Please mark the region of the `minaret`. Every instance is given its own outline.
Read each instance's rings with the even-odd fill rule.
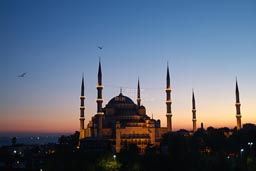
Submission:
[[[98,122],[98,126],[97,135],[98,137],[102,137],[102,115],[103,117],[102,105],[103,101],[102,96],[103,85],[102,84],[102,78],[101,67],[101,63],[99,60],[98,76],[98,83],[96,87],[97,89],[97,101],[96,99],[97,104],[97,108]]]
[[[167,129],[168,133],[170,131],[171,133],[172,129],[172,119],[171,104],[172,104],[171,97],[171,91],[170,82],[169,67],[167,63],[167,78],[166,93],[166,98],[167,114],[166,112],[167,120]]]
[[[85,96],[84,95],[84,75],[82,78],[81,91],[80,102],[81,100],[80,109],[80,137],[79,137],[80,139],[85,138],[84,122],[85,118],[84,117],[84,112],[85,108],[84,103]]]
[[[236,93],[235,91],[236,97],[236,103],[235,104],[236,108],[236,112],[237,126],[237,130],[240,130],[241,128],[241,116],[242,118],[240,108],[241,104],[240,103],[239,92],[237,80],[236,78]]]
[[[141,101],[140,94],[140,83],[138,78],[138,82],[137,93],[137,104],[139,108],[140,106]]]
[[[197,127],[196,126],[196,120],[197,122],[196,117],[196,109],[195,102],[194,91],[193,89],[192,96],[192,116],[193,128],[193,132],[196,132]]]

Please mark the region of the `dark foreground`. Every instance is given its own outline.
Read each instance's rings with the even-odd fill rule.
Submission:
[[[42,145],[30,145],[14,144],[10,146],[5,146],[0,149],[0,170],[4,170],[49,171],[68,171],[72,170],[77,171],[155,171],[159,170],[164,171],[188,171],[186,170],[195,171],[256,171],[256,130],[254,126],[247,129],[244,128],[239,131],[231,130],[227,128],[215,129],[210,126],[207,130],[199,129],[195,134],[191,135],[185,130],[169,133],[164,135],[159,146],[153,146],[149,144],[147,149],[142,155],[136,145],[132,144],[125,147],[119,154],[115,154],[111,149],[102,151],[97,151],[83,150],[78,148],[78,132],[67,137],[63,136],[59,139],[59,143],[55,143]]]

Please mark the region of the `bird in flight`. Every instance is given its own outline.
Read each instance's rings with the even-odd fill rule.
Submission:
[[[101,51],[103,48],[103,46],[98,46],[98,47]]]
[[[18,77],[25,77],[26,73],[23,73],[17,76]]]

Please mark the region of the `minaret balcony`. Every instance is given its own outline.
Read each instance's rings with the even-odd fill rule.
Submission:
[[[80,109],[85,109],[87,107],[83,106],[80,106]]]
[[[197,121],[197,119],[195,118],[193,118],[192,121]]]
[[[101,89],[105,86],[102,85],[98,85],[95,87]]]
[[[171,118],[172,114],[173,113],[166,113],[167,118],[169,115]]]
[[[235,103],[235,106],[241,106],[241,103],[237,102],[239,103]]]
[[[103,99],[98,98],[96,101],[97,102],[103,102]]]
[[[242,117],[241,114],[238,114],[237,113],[236,118],[241,118]]]
[[[166,100],[166,104],[172,104],[172,101],[170,100]]]
[[[192,109],[192,112],[196,112],[196,109]]]
[[[172,88],[171,90],[171,87],[167,87],[166,90],[166,92],[171,92]]]

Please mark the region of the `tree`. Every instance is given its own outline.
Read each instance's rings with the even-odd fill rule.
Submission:
[[[13,146],[16,145],[17,139],[18,138],[14,137],[12,139],[12,144]]]

